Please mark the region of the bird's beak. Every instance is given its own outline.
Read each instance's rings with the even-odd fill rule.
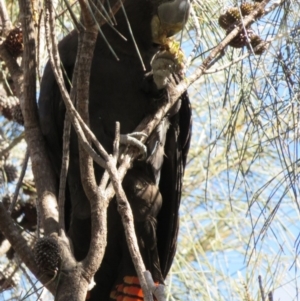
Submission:
[[[172,36],[183,29],[186,22],[188,18],[190,9],[190,0],[173,0],[175,1],[164,2],[158,6],[157,13],[152,20],[152,32],[153,42],[159,44],[163,44],[166,38]]]

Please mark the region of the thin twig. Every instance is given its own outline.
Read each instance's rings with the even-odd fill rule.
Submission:
[[[262,283],[262,278],[260,274],[258,277],[259,286],[261,295],[261,297],[262,301],[266,301],[265,296],[264,289]]]
[[[104,22],[105,21],[109,27],[125,41],[127,41],[127,38],[124,36],[117,30],[113,24],[110,24],[113,22],[108,22],[109,20],[111,21],[111,19],[109,19],[107,20],[103,15],[99,9],[94,3],[95,2],[91,2],[91,3],[101,16],[101,20],[103,20],[102,22]],[[95,17],[95,19],[99,25],[100,27],[101,22],[100,22],[99,22],[98,18]],[[109,18],[110,18],[109,14],[108,17]]]
[[[119,157],[120,136],[120,123],[116,121],[115,138],[113,144],[113,156],[116,163],[117,164]],[[105,170],[102,177],[100,181],[99,187],[100,191],[104,191],[107,187],[107,186],[109,179],[109,173]],[[113,196],[111,198],[107,199],[107,201],[111,199]]]
[[[69,147],[71,131],[71,121],[69,115],[65,114],[63,137],[63,139],[62,165],[60,175],[59,195],[58,199],[59,207],[59,214],[60,232],[60,236],[65,230],[65,215],[64,211],[65,207],[65,200],[66,184],[67,176],[69,165]],[[73,104],[75,104],[76,100],[77,87],[78,77],[78,65],[76,62],[75,65],[72,76],[72,81],[71,85],[70,98]],[[84,26],[81,23],[81,27],[76,28],[79,30],[82,30]],[[52,22],[52,27],[55,24]],[[79,51],[77,55],[79,57]],[[80,43],[79,46],[80,48]]]
[[[113,156],[117,162],[119,156],[119,152],[120,138],[120,123],[118,122],[116,122],[115,134],[115,138],[113,146]]]
[[[273,292],[271,292],[273,291],[269,292],[268,297],[268,301],[273,301]]]
[[[8,13],[6,8],[6,4],[5,4],[4,0],[0,0],[0,12],[1,24],[3,28],[3,32],[5,36],[12,28],[12,24]]]
[[[113,24],[116,25],[117,25],[117,23],[113,12],[112,11],[110,4],[110,1],[107,1],[107,5],[109,10],[110,16],[113,21]],[[117,2],[118,4],[120,3],[118,2]]]
[[[106,23],[108,23],[113,26],[114,24],[112,19],[111,18],[111,17],[107,11],[103,3],[104,3],[105,0],[99,1],[97,1],[97,5],[92,1],[90,0],[90,2],[96,9],[96,10],[100,15],[100,19],[101,21],[103,17],[106,21]],[[106,17],[103,16],[104,13]]]
[[[29,291],[28,290],[27,295],[30,291],[31,290],[33,290],[34,293],[37,293],[38,289],[36,286],[37,280],[36,283],[34,283],[32,277],[28,274],[27,269],[22,266],[22,262],[20,259],[18,263],[18,269],[19,267],[22,272],[24,276],[25,275],[26,278],[29,282],[31,286],[31,287]]]
[[[84,27],[81,23],[77,21],[76,15],[74,13],[72,9],[72,7],[69,3],[68,0],[64,0],[65,3],[67,7],[67,9],[74,24],[77,30],[79,31],[84,29]],[[61,15],[62,14],[58,15],[57,14],[56,18],[59,18]],[[73,5],[77,2],[76,0],[76,2],[71,5]]]
[[[195,58],[197,50],[201,42],[201,36],[200,32],[201,32],[199,23],[198,18],[192,5],[191,4],[190,11],[191,17],[193,21],[193,24],[195,28],[196,37],[195,41],[194,46],[187,60],[186,67],[186,69],[190,66],[193,59]]]
[[[122,0],[119,0],[121,7],[127,23],[128,29],[130,33],[132,40],[133,43],[135,48],[140,61],[143,69],[145,71],[146,69],[140,52],[137,44],[135,40],[134,35],[132,31],[130,23],[126,13],[126,11],[123,4]]]
[[[117,55],[111,46],[109,42],[103,32],[101,28],[101,24],[103,23],[99,22],[98,21],[95,16],[90,7],[91,6],[87,6],[89,7],[89,9],[91,16],[93,19],[98,29],[101,36],[109,49],[117,61],[119,61],[119,59]],[[102,22],[105,22],[105,19],[102,19]]]
[[[69,2],[69,1],[64,0],[65,4],[67,7],[67,8],[62,10],[62,11],[57,14],[56,13],[55,19],[57,19],[64,15],[67,12],[71,13],[69,14],[74,14],[73,10],[72,12],[72,8],[78,1],[79,0],[74,1],[71,5]]]
[[[124,227],[127,244],[140,282],[140,284],[144,294],[144,301],[153,301],[153,297],[145,278],[144,273],[146,269],[142,258],[140,253],[134,226],[133,217],[132,211],[121,183],[123,183],[119,177],[117,169],[115,165],[112,157],[111,156],[107,164],[107,170],[110,176],[111,180],[116,196],[118,204],[118,210],[121,216],[123,225]]]
[[[18,180],[13,197],[13,199],[9,207],[8,212],[10,214],[12,213],[13,209],[14,209],[19,195],[19,191],[22,185],[23,181],[27,168],[29,157],[29,151],[27,147],[24,159],[22,164],[22,168],[21,173]]]
[[[59,218],[59,229],[60,233],[65,230],[65,196],[66,188],[67,176],[69,165],[69,147],[71,128],[71,124],[69,116],[66,113],[64,123],[63,138],[62,159],[62,164],[60,173],[59,192],[58,196]]]

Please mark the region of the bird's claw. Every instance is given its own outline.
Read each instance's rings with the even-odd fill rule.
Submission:
[[[139,139],[148,137],[147,135],[141,132],[132,132],[134,133],[120,135],[120,143],[124,145],[136,147],[139,151],[141,157],[138,159],[142,160],[145,160],[147,157],[147,148]]]
[[[183,65],[184,58],[182,52],[178,47],[178,49],[174,49],[167,47],[167,49],[159,51],[153,58],[151,62],[153,73],[153,78],[156,85],[159,90],[164,88],[168,85],[169,80],[173,73],[184,73],[184,63]]]

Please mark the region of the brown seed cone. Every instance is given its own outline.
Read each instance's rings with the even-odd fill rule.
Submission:
[[[238,8],[239,7],[232,7],[228,9],[227,12],[234,20],[235,21],[239,21],[241,20],[241,16],[240,11]]]
[[[237,48],[241,48],[247,45],[249,45],[249,43],[251,40],[251,38],[254,33],[251,27],[248,28],[247,27],[245,31],[244,29],[228,44],[232,47]],[[228,34],[232,31],[230,30],[228,30],[227,33]]]
[[[224,29],[228,30],[231,27],[236,23],[240,22],[242,16],[246,16],[250,14],[261,5],[258,3],[250,3],[246,2],[241,4],[240,9],[237,7],[232,7],[228,9],[225,13],[221,14],[218,20],[219,25]],[[259,9],[258,16],[256,17],[261,17],[264,13],[264,9]]]
[[[257,35],[256,34],[251,36],[250,43],[254,51],[254,54],[259,55],[261,55],[267,48],[267,46],[263,44],[263,40]],[[255,49],[256,48],[258,49]]]
[[[245,2],[241,4],[240,9],[243,16],[246,16],[250,14],[254,11],[255,7],[255,5],[256,4],[252,3]]]
[[[20,106],[19,101],[16,97],[10,96],[6,97],[0,96],[0,110],[2,111],[2,115],[7,119],[11,121],[13,120],[22,125],[24,124],[24,122]]]
[[[11,183],[15,181],[13,180],[16,180],[18,176],[17,168],[13,165],[9,164],[5,164],[4,167],[3,166],[6,175],[6,179],[8,183]]]
[[[6,38],[6,39],[3,44],[6,48],[11,54],[12,56],[16,58],[22,54],[23,50],[23,39],[22,28],[20,27],[16,27],[10,32]]]
[[[265,11],[264,9],[260,8],[260,2],[259,4],[258,2],[254,4],[254,9],[258,9],[258,13],[257,18],[259,18],[264,15]]]
[[[251,43],[252,47],[255,47],[259,45],[263,40],[258,35],[254,34],[253,36],[252,34],[250,41],[251,39]]]
[[[218,20],[220,26],[224,29],[228,29],[234,25],[234,24],[239,22],[241,19],[241,15],[239,10],[238,7],[232,7],[228,9],[227,10],[225,13],[221,14]]]
[[[230,46],[234,48],[241,48],[246,45],[247,45],[247,38],[244,33],[239,33],[234,39],[230,41],[229,46]]]
[[[224,29],[227,29],[235,23],[235,19],[234,18],[233,19],[231,15],[226,12],[227,13],[225,13],[221,15],[220,16],[218,20],[219,25]]]
[[[59,248],[57,241],[54,238],[45,236],[45,237],[38,239],[34,249],[35,259],[36,262],[39,268],[44,272],[51,273],[49,274],[54,274],[57,270],[59,266],[60,259]]]
[[[17,98],[15,97],[9,97],[1,96],[0,99],[0,108],[2,111],[3,116],[9,120],[12,120],[13,118],[13,110],[16,105],[19,105],[19,102]]]

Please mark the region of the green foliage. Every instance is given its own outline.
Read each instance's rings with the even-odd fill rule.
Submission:
[[[252,25],[253,30],[264,40],[270,41],[268,48],[261,56],[254,56],[249,48],[235,49],[228,46],[208,71],[189,91],[193,108],[193,136],[188,168],[185,173],[184,196],[181,208],[181,228],[177,256],[169,280],[169,300],[262,300],[258,279],[261,274],[266,298],[268,293],[272,291],[276,300],[283,297],[296,298],[297,270],[294,260],[297,253],[297,242],[299,217],[298,204],[299,187],[298,182],[299,143],[298,139],[299,105],[298,97],[299,51],[298,41],[299,3],[286,1]],[[194,5],[200,29],[201,40],[192,64],[188,71],[188,75],[193,73],[216,45],[226,36],[226,32],[218,25],[218,19],[224,9],[237,4],[224,2],[222,6],[216,1],[195,1]],[[188,54],[196,42],[195,25],[191,19],[189,31],[184,37],[183,47]]]

